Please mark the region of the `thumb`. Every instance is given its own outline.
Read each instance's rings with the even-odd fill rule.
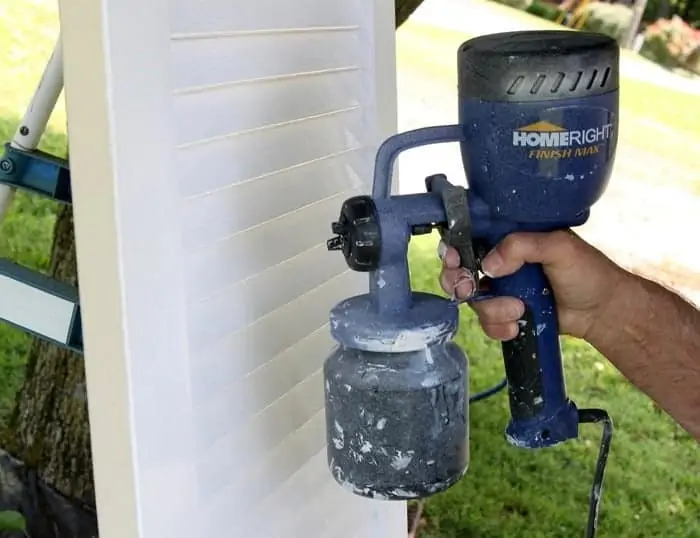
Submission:
[[[571,250],[573,236],[567,231],[558,231],[549,233],[521,232],[510,234],[492,250],[482,261],[482,270],[489,277],[496,278],[511,274],[518,270],[526,263],[537,263],[550,266],[568,258],[568,254]]]

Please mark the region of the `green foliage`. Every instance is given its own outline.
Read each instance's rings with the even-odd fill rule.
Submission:
[[[497,2],[515,9],[524,10],[528,10],[533,2],[533,0],[494,0]]]
[[[21,532],[26,534],[26,522],[24,516],[19,512],[7,510],[9,511],[0,511],[0,531],[5,532]]]
[[[470,469],[465,478],[453,488],[428,500],[424,512],[428,524],[420,533],[420,538],[541,538],[582,536],[587,517],[588,501],[601,434],[600,427],[593,425],[582,426],[580,439],[547,450],[531,451],[511,447],[504,439],[503,431],[509,416],[506,393],[500,394],[471,406]],[[698,538],[700,534],[697,517],[700,512],[700,475],[697,470],[698,445],[648,399],[628,383],[611,364],[587,344],[571,339],[564,339],[565,376],[570,395],[579,405],[604,408],[609,411],[616,425],[603,493],[599,531],[600,536],[623,538]],[[492,386],[503,377],[503,365],[500,346],[485,336],[472,312],[466,306],[461,309],[462,317],[457,342],[467,352],[470,363],[470,387],[473,392]],[[443,295],[438,286],[439,264],[436,255],[436,236],[424,236],[411,241],[410,256],[414,289]]]
[[[679,16],[691,25],[697,28],[700,23],[700,0],[647,0],[644,13],[642,19],[645,22],[652,23],[660,18],[669,19],[675,15]]]
[[[621,42],[628,30],[632,19],[632,10],[627,6],[620,4],[613,4],[605,2],[593,2],[583,7],[578,13],[578,17],[582,17],[585,21],[583,25],[582,29],[607,35]]]
[[[534,0],[526,11],[532,15],[551,21],[555,21],[560,15],[562,10],[556,6],[547,2],[543,2],[538,0]]]
[[[670,1],[666,0],[647,0],[642,17],[642,23],[648,22],[652,22],[661,17],[665,17],[671,9]]]
[[[676,15],[669,19],[660,19],[645,29],[643,45],[640,50],[640,55],[667,67],[685,67],[700,74],[700,31],[693,28]]]

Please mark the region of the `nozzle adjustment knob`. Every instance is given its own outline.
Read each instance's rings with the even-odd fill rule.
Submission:
[[[374,200],[369,196],[356,196],[346,200],[341,209],[339,220],[331,224],[332,232],[337,235],[326,242],[328,251],[341,250],[350,269],[361,272],[368,272],[378,269],[380,259],[381,237]]]

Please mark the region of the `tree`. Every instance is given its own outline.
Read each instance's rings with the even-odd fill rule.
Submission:
[[[83,363],[81,355],[35,338],[29,351],[24,383],[16,398],[14,409],[9,422],[6,446],[10,453],[21,458],[28,466],[37,470],[42,478],[62,493],[90,505],[94,505],[89,427]],[[54,240],[52,248],[50,273],[54,278],[77,286],[76,255],[73,228],[73,215],[70,206],[63,206],[59,212],[54,230]]]
[[[24,383],[17,397],[4,443],[9,454],[22,461],[27,468],[36,471],[42,483],[74,501],[72,516],[62,504],[62,514],[55,514],[56,510],[45,511],[36,517],[42,521],[29,521],[38,531],[29,533],[32,538],[88,538],[96,534],[91,516],[95,505],[84,365],[80,355],[46,342],[35,340],[29,350]],[[50,273],[54,278],[78,286],[72,209],[67,205],[59,211],[55,225],[51,259]],[[396,0],[395,11],[397,27],[404,23],[424,0]],[[54,497],[50,497],[48,501],[35,503],[39,510]],[[49,531],[41,531],[53,525],[60,528]]]
[[[625,48],[629,49],[633,48],[634,42],[640,27],[641,21],[647,5],[647,0],[634,0],[630,24],[624,37],[622,45]]]
[[[395,12],[396,26],[397,28],[407,21],[410,16],[415,12],[418,7],[422,4],[423,0],[396,0],[395,7]]]
[[[17,396],[4,441],[4,446],[9,454],[22,462],[22,467],[3,467],[3,482],[16,484],[19,491],[14,491],[14,496],[23,499],[14,507],[26,515],[29,536],[40,538],[89,538],[97,536],[88,415],[84,365],[81,355],[35,338],[29,350],[24,382]],[[77,286],[76,250],[73,229],[73,214],[70,206],[63,206],[57,216],[51,255],[50,275],[60,280]],[[16,479],[8,482],[7,476],[11,471]],[[33,479],[34,474],[38,474],[39,482]],[[7,496],[10,492],[4,490],[3,495]]]

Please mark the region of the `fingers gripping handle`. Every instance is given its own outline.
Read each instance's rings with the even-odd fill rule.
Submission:
[[[510,442],[517,446],[534,448],[554,445],[577,436],[578,430],[578,417],[576,407],[567,398],[564,380],[557,314],[553,293],[540,264],[527,264],[514,274],[493,280],[493,291],[495,295],[521,298],[525,306],[525,314],[519,321],[519,332],[515,338],[502,344],[506,375],[508,382],[511,420],[506,432]]]

